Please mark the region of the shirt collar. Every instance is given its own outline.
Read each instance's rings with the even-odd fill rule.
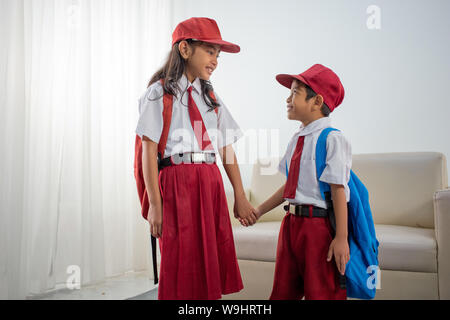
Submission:
[[[322,130],[323,129],[331,126],[331,121],[329,117],[323,117],[321,118],[316,120],[308,124],[306,127],[302,124],[301,125],[298,132],[300,137],[301,136],[305,136],[314,132],[318,130]]]
[[[178,84],[181,90],[187,90],[192,84],[193,89],[197,91],[198,94],[201,94],[201,83],[199,78],[196,78],[191,85],[191,82],[190,84],[185,74],[183,73],[182,77],[179,79]]]

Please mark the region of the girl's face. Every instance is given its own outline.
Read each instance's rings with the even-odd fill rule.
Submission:
[[[191,46],[186,43],[188,46],[183,53],[184,47],[179,48],[182,55],[186,60],[186,74],[188,78],[191,83],[197,78],[204,80],[208,80],[216,68],[218,64],[218,59],[220,52],[220,46],[206,43],[202,43],[198,45]]]

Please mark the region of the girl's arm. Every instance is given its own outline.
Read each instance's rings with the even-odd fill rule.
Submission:
[[[345,193],[345,189],[343,185],[330,184],[333,205],[336,221],[336,233],[335,237],[330,245],[328,254],[327,261],[330,261],[334,254],[336,264],[340,273],[344,276],[345,270],[345,266],[349,259],[350,258],[349,249],[347,238],[348,232],[347,223],[348,217],[346,196]]]
[[[149,209],[147,219],[150,224],[150,232],[154,237],[159,238],[162,234],[162,198],[160,192],[158,178],[158,169],[157,160],[158,144],[144,136],[143,135],[142,144],[142,156],[143,174],[146,188],[149,200]]]
[[[235,202],[234,209],[234,213],[236,218],[246,219],[250,225],[254,224],[257,219],[255,210],[249,202],[246,197],[242,182],[239,168],[236,156],[233,149],[232,145],[228,145],[218,150],[221,157],[224,168],[231,183],[233,187],[234,191]]]

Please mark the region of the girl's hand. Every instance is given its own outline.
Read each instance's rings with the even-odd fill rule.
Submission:
[[[156,238],[158,238],[162,236],[162,203],[155,205],[150,204],[150,207],[149,207],[147,219],[150,225],[150,233]]]
[[[243,222],[241,221],[245,220],[247,225],[252,225],[256,222],[257,218],[255,212],[255,210],[249,202],[245,196],[245,194],[241,194],[243,195],[235,195],[234,212],[235,217],[238,218],[242,225]]]
[[[345,273],[345,269],[346,265],[350,258],[348,242],[346,237],[335,237],[332,241],[330,245],[327,258],[327,262],[331,261],[334,253],[335,262],[339,271],[343,276]]]
[[[239,222],[244,226],[247,227],[251,225],[249,220],[247,219],[243,219],[238,217]],[[260,217],[262,215],[260,210],[259,207],[258,208],[254,208],[253,211],[254,215],[256,216],[256,220],[258,220]]]

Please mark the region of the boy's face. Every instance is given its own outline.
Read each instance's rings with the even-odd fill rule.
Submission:
[[[309,120],[310,117],[313,110],[314,102],[314,98],[306,100],[307,93],[302,83],[294,79],[291,86],[291,91],[289,96],[286,101],[287,103],[287,115],[288,119],[301,121],[303,122]]]
[[[216,68],[218,64],[218,59],[220,52],[220,46],[206,43],[202,43],[202,44],[195,46],[195,50],[193,47],[192,53],[189,58],[186,66],[187,70],[186,71],[192,75],[194,79],[198,77],[203,80],[208,80]]]

